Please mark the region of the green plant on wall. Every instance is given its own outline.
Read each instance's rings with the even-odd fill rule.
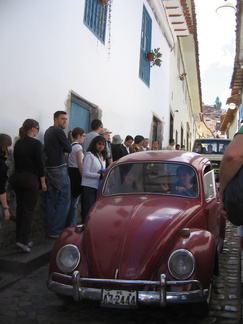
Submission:
[[[162,53],[160,52],[160,48],[156,48],[152,50],[147,53],[147,58],[151,63],[151,67],[156,65],[160,67],[162,62],[161,57],[162,57]]]
[[[180,80],[183,81],[185,77],[187,74],[188,73],[181,73],[179,76]]]
[[[108,40],[107,45],[108,51],[108,55],[110,58],[111,46],[111,18],[112,6],[113,0],[109,0],[108,3]]]
[[[104,34],[105,31],[106,21],[107,18],[107,36],[108,38],[106,44],[107,42],[108,55],[110,58],[111,44],[111,18],[112,6],[113,0],[96,0],[100,3],[99,16],[100,28]]]

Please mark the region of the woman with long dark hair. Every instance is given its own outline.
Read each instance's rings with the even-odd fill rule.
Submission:
[[[4,215],[4,220],[9,220],[10,216],[9,209],[7,202],[6,191],[5,192],[6,183],[8,179],[7,172],[8,168],[5,162],[9,153],[10,146],[12,145],[12,141],[10,136],[6,134],[0,134],[0,200]]]
[[[16,247],[25,252],[31,252],[30,248],[33,244],[30,239],[31,228],[40,188],[45,192],[47,189],[45,179],[43,159],[42,148],[41,142],[33,138],[39,133],[39,126],[38,122],[32,119],[26,119],[19,131],[19,137],[14,147],[14,153],[15,171],[13,177],[13,184],[16,195],[17,204],[16,217]]]
[[[84,156],[81,144],[84,142],[85,136],[85,131],[81,128],[77,127],[68,133],[68,138],[72,146],[72,150],[68,157],[68,171],[70,179],[71,189],[71,200],[69,212],[67,218],[66,226],[71,226],[77,224],[77,206],[81,192],[82,171],[83,165],[83,160]]]
[[[104,171],[105,171],[106,161],[107,156],[106,149],[106,139],[102,136],[96,136],[92,141],[88,149],[84,160],[82,178],[82,194],[81,198],[82,206],[82,221],[85,222],[88,213],[91,208],[96,201],[97,193],[99,186],[100,180],[102,180]]]

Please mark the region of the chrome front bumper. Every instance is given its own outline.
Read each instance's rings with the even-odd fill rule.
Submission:
[[[129,289],[133,289],[136,290],[136,286],[144,285],[148,287],[154,288],[158,287],[156,291],[138,291],[138,304],[151,305],[155,305],[163,307],[168,304],[179,303],[189,303],[206,301],[209,293],[208,289],[203,289],[202,284],[196,280],[174,281],[166,281],[166,277],[163,273],[160,277],[160,281],[132,280],[103,279],[85,278],[80,278],[79,271],[74,271],[72,276],[62,274],[54,272],[49,276],[48,283],[48,288],[52,291],[59,294],[74,297],[72,298],[76,301],[86,300],[101,301],[102,288],[93,288],[83,287],[82,284],[105,284],[111,284],[118,289],[123,289],[120,285],[130,285]],[[187,285],[192,284],[198,286],[198,290],[190,291],[184,291],[176,292],[166,291],[166,286],[178,286]],[[54,276],[61,279],[70,280],[70,284],[63,284],[53,280]]]

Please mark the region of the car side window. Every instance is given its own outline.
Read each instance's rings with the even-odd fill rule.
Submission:
[[[210,171],[205,173],[204,176],[204,189],[205,199],[207,200],[212,199],[216,197],[216,188],[215,181],[214,170],[210,170]]]

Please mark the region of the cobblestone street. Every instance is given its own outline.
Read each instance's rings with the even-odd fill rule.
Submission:
[[[0,324],[13,324],[17,323],[22,324],[59,324],[63,323],[74,324],[79,323],[84,324],[113,323],[123,324],[148,323],[155,324],[159,323],[168,324],[174,323],[179,324],[187,323],[188,324],[204,324],[208,323],[235,324],[241,323],[241,301],[240,290],[241,286],[240,265],[241,261],[240,257],[239,242],[236,228],[228,223],[224,248],[220,258],[220,275],[214,282],[213,296],[210,311],[207,317],[202,319],[190,316],[190,306],[170,307],[165,309],[151,308],[132,310],[102,309],[97,303],[87,302],[80,304],[76,303],[71,299],[62,300],[46,288],[46,284],[48,271],[48,265],[46,265],[7,288],[0,292],[1,307],[0,314]]]

